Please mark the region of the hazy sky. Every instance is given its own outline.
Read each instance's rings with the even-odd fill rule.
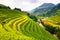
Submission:
[[[12,8],[16,8],[14,7],[20,8],[25,11],[31,10],[39,6],[44,3],[54,3],[55,4],[60,3],[60,0],[0,0],[0,3],[11,7]]]

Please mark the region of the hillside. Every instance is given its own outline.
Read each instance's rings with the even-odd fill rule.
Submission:
[[[58,13],[60,10],[60,3],[55,6],[49,11],[48,12],[46,15],[49,16],[47,15],[51,16],[52,14],[52,16],[58,14],[56,15],[60,14]]]
[[[14,9],[13,10],[6,7],[7,8],[3,7],[5,8],[0,8],[0,32],[1,36],[0,34],[0,40],[58,40],[56,38],[51,35],[53,34],[51,34],[47,31],[44,29],[34,21],[25,13],[27,12],[21,11]]]
[[[54,20],[58,22],[60,22],[60,18],[59,20],[60,16],[60,3],[58,4],[50,10],[47,14],[50,15],[49,18]]]
[[[51,8],[55,6],[54,4],[50,3],[45,3],[40,6],[32,10],[32,14],[38,16],[45,16],[47,12],[51,10]]]
[[[52,10],[48,12],[49,16],[50,17],[42,19],[43,22],[45,27],[46,27],[46,29],[52,33],[57,35],[60,40],[60,3],[58,4],[54,7],[51,9]],[[48,16],[48,15],[47,14],[47,16]]]

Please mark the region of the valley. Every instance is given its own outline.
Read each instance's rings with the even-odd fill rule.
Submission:
[[[12,9],[9,6],[5,6],[5,5],[0,4],[0,34],[2,34],[0,35],[0,40],[60,40],[60,4],[55,5],[50,3],[46,3],[40,6],[40,7],[36,8],[36,10],[34,9],[34,12],[26,12],[26,11],[23,11],[20,9],[19,8]],[[54,36],[54,35],[56,35]],[[43,6],[43,7],[42,6]],[[42,8],[41,7],[42,7]],[[35,13],[35,14],[34,14]],[[55,37],[56,36],[56,37]]]

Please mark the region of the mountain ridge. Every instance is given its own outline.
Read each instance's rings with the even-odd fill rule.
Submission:
[[[32,10],[32,14],[35,15],[33,14],[38,15],[42,15],[42,16],[48,12],[48,10],[49,12],[51,8],[55,6],[54,4],[50,3],[45,3],[40,6]]]
[[[55,6],[45,15],[49,16],[53,15],[51,16],[55,15],[53,16],[58,15],[57,11],[58,13],[60,10],[60,3]]]

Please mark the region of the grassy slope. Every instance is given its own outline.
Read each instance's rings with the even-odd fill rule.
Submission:
[[[0,35],[1,33],[0,38],[2,40],[58,40],[56,39],[48,32],[40,27],[36,22],[31,19],[26,15],[24,14],[25,13],[17,10],[5,9],[0,9]]]
[[[46,21],[47,23],[47,24],[51,25],[51,26],[60,28],[60,3],[58,4],[51,9],[52,10],[47,13],[48,14],[51,16],[49,18],[45,18],[44,21],[46,25]]]
[[[50,17],[46,18],[43,20],[45,24],[47,24],[51,25],[51,26],[60,28],[60,11],[58,9],[55,14]],[[46,22],[47,22],[48,23],[46,23]]]
[[[54,34],[56,34],[56,35],[59,39],[60,40],[60,10],[57,10],[55,14],[54,15],[47,18],[44,18],[43,21],[45,26],[48,31]]]

